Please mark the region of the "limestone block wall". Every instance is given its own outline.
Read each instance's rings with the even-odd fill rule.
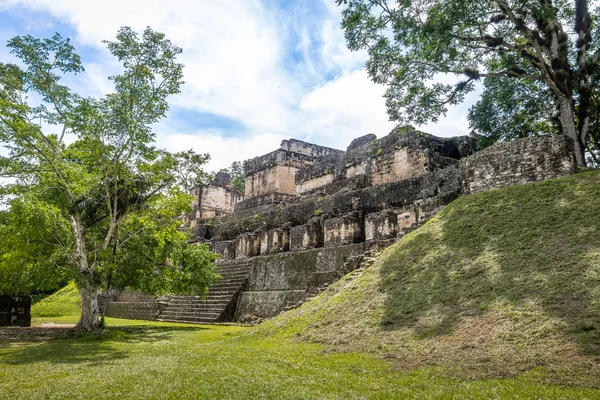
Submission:
[[[108,296],[103,296],[106,308],[105,315],[109,317],[129,319],[156,320],[164,305],[153,296],[141,292],[126,290],[113,293]]]
[[[290,229],[290,250],[293,251],[307,250],[324,246],[324,234],[322,218],[313,218],[305,224],[296,226]]]
[[[411,229],[416,223],[422,220],[423,216],[423,210],[419,208],[414,208],[412,209],[404,210],[399,213],[397,217],[398,224],[397,227],[398,232],[402,233],[407,231]]]
[[[287,202],[293,202],[296,198],[296,194],[270,193],[250,198],[236,204],[234,212],[236,218],[244,218],[262,213],[271,210],[278,205]]]
[[[364,221],[362,213],[358,212],[354,212],[335,218],[329,218],[324,221],[324,247],[333,247],[350,244],[364,242]]]
[[[371,160],[370,166],[373,185],[377,185],[420,176],[426,174],[429,170],[430,160],[430,156],[428,151],[422,149],[405,147],[397,149],[391,153],[379,156]]]
[[[313,144],[295,139],[291,139],[287,140],[283,140],[280,146],[280,149],[295,153],[302,154],[316,158],[332,154],[342,154],[345,152],[335,149],[326,147]]]
[[[261,245],[261,237],[258,233],[250,232],[241,235],[236,238],[235,259],[244,259],[254,257],[260,255]]]
[[[337,150],[292,139],[288,140],[284,140],[281,144],[280,149],[262,156],[246,161],[245,166],[246,184],[245,199],[249,199],[271,193],[280,193],[294,195],[296,194],[295,182],[295,175],[298,168],[313,164],[317,158],[326,155],[344,153]]]
[[[290,236],[290,247],[294,250],[299,242],[299,229],[312,230],[308,228],[295,228],[319,216],[323,220],[340,217],[355,212],[367,214],[389,209],[404,209],[419,202],[427,206],[437,207],[448,203],[458,197],[460,190],[459,168],[455,165],[419,177],[355,190],[340,191],[334,194],[317,199],[307,198],[296,202],[275,207],[268,207],[266,211],[246,217],[235,215],[220,218],[209,225],[196,227],[196,240],[211,240],[222,241],[235,240],[243,233],[269,230],[286,226],[291,227]],[[306,240],[320,241],[318,234],[309,232]],[[309,239],[312,235],[315,239]]]
[[[230,188],[209,185],[202,189],[200,200],[200,210],[199,218],[211,218],[215,216],[233,214],[235,202],[240,197],[232,196],[232,192]]]
[[[194,227],[201,220],[227,215],[233,214],[236,204],[244,200],[244,194],[232,187],[230,174],[223,172],[218,172],[210,184],[201,187],[199,186],[193,188],[190,193],[195,199],[192,212],[189,214],[181,217],[183,227]]]
[[[294,304],[305,299],[311,291],[322,286],[336,281],[348,272],[344,270],[344,265],[349,257],[364,253],[369,250],[388,246],[393,242],[386,241],[354,244],[329,248],[318,248],[305,251],[289,252],[272,255],[256,257],[251,260],[251,271],[248,283],[248,290],[242,293],[236,309],[235,320],[247,314],[255,315],[262,318],[275,316],[288,305]]]
[[[232,240],[228,241],[219,241],[213,242],[213,246],[212,251],[217,254],[221,254],[221,260],[231,260],[235,259],[236,244],[236,240]]]
[[[456,164],[458,159],[471,152],[472,143],[470,138],[455,138],[443,139],[412,130],[414,131],[394,132],[378,140],[374,135],[367,135],[352,142],[346,153],[328,155],[317,160],[314,164],[303,167],[297,172],[295,177],[296,191],[299,196],[309,196],[315,193],[333,194],[342,189],[350,188],[355,189],[384,184],[422,176],[432,171]]]
[[[463,194],[469,194],[491,189],[549,179],[574,173],[576,167],[571,139],[564,136],[552,136],[554,137],[525,138],[494,145],[460,161],[461,184]]]
[[[150,301],[117,302],[109,301],[106,306],[106,316],[115,318],[149,320],[156,320],[158,315],[160,314],[161,304],[155,300]]]
[[[246,185],[245,198],[250,199],[255,197],[274,193],[295,194],[294,176],[298,168],[296,167],[280,165],[277,165],[257,172],[246,177]]]
[[[283,228],[278,228],[266,231],[262,233],[261,242],[260,254],[264,255],[289,251],[289,228],[285,227]]]
[[[398,212],[391,210],[385,210],[381,212],[367,214],[365,220],[365,240],[369,241],[393,238],[397,236],[398,228]]]

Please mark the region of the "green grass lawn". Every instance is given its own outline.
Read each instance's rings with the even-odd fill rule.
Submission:
[[[441,399],[500,398],[513,399],[528,398],[600,398],[600,391],[584,388],[556,386],[541,384],[535,372],[516,378],[467,381],[449,377],[437,368],[427,368],[405,372],[397,371],[390,362],[372,355],[357,353],[332,353],[322,345],[300,342],[278,335],[267,337],[251,328],[236,326],[206,326],[108,319],[109,330],[106,334],[42,340],[0,340],[0,399],[107,398],[131,399],[162,398],[272,399],[437,398]],[[57,323],[75,323],[77,317],[54,318]],[[34,326],[52,319],[34,320]]]

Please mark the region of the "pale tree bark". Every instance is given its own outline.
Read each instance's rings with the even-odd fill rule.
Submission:
[[[95,278],[97,267],[96,261],[89,265],[86,242],[86,228],[77,217],[72,217],[72,225],[76,243],[75,254],[79,269],[80,275],[80,279],[78,283],[81,300],[81,314],[79,322],[77,323],[76,328],[90,332],[96,330],[101,329],[99,318],[98,294],[99,288]]]
[[[81,316],[76,328],[90,332],[101,329],[100,316],[100,312],[98,300],[99,288],[94,283],[93,279],[82,279],[82,283],[79,288],[82,304],[82,309]]]
[[[562,133],[566,136],[572,139],[573,143],[576,161],[577,165],[586,166],[585,153],[585,145],[582,139],[582,133],[578,128],[575,122],[574,117],[575,113],[574,112],[572,99],[565,96],[557,96],[558,110],[558,118],[560,122]]]
[[[578,123],[579,136],[581,139],[581,145],[584,152],[587,147],[587,140],[589,135],[590,117],[592,106],[592,92],[589,83],[591,72],[588,63],[588,53],[589,47],[592,41],[592,34],[591,30],[592,20],[589,13],[588,0],[575,0],[576,15],[575,28],[577,35],[576,48],[577,46],[577,70],[578,84],[577,89],[579,96]]]

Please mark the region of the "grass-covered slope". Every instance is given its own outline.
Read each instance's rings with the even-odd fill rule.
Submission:
[[[33,317],[53,317],[79,315],[81,308],[81,301],[79,293],[74,282],[72,282],[55,293],[33,304],[31,312]]]
[[[374,264],[357,277],[349,275],[307,304],[266,323],[260,329],[264,334],[272,332],[335,345],[342,350],[373,351],[393,360],[398,368],[410,369],[434,365],[464,377],[502,376],[520,374],[539,374],[543,379],[596,386],[600,383],[600,171],[590,171],[569,177],[486,192],[460,198],[448,206],[428,223],[385,251]]]

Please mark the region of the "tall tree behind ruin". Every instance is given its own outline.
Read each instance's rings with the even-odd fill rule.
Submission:
[[[590,76],[594,74],[600,54],[591,21],[599,16],[598,9],[591,16],[588,0],[396,0],[335,0],[344,7],[342,24],[350,50],[366,49],[369,54],[367,70],[374,82],[387,85],[386,104],[390,118],[400,122],[422,124],[429,121],[436,121],[450,106],[461,103],[467,94],[475,89],[475,82],[481,79],[505,79],[518,80],[532,85],[541,84],[547,89],[554,104],[560,132],[573,139],[578,165],[586,165],[585,153],[590,135],[590,119],[593,112],[593,91],[590,85]],[[434,82],[440,73],[463,77],[457,84]]]

